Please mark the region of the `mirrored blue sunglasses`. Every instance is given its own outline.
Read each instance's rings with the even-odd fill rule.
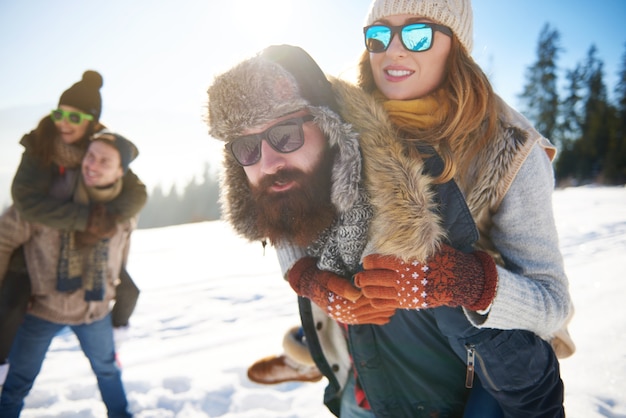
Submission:
[[[380,24],[376,24],[364,27],[365,46],[369,52],[376,53],[380,53],[387,50],[395,34],[399,35],[401,42],[405,49],[412,52],[423,52],[429,50],[433,44],[434,32],[438,31],[452,37],[452,32],[450,28],[442,25],[431,23],[409,23],[409,24],[398,26],[392,26]]]

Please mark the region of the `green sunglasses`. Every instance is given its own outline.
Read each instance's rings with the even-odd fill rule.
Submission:
[[[85,120],[91,121],[94,119],[92,115],[80,112],[74,111],[68,111],[60,109],[56,109],[51,111],[51,119],[56,122],[60,122],[65,118],[68,122],[75,125],[79,125]]]
[[[398,26],[392,26],[381,24],[375,24],[364,28],[365,45],[368,51],[374,53],[380,53],[387,50],[395,34],[398,34],[404,48],[412,52],[423,52],[432,48],[435,30],[441,32],[451,37],[453,32],[447,27],[442,25],[431,23],[409,23],[409,24]]]

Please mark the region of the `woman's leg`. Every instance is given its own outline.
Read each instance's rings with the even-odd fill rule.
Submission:
[[[71,326],[79,341],[82,349],[89,361],[96,376],[101,396],[107,408],[110,417],[130,417],[131,415],[128,411],[128,404],[121,378],[121,372],[116,362],[110,313],[102,319],[89,324]]]
[[[31,292],[30,279],[28,275],[24,261],[22,248],[21,247],[13,252],[8,270],[0,287],[0,366],[6,363],[12,344],[18,329],[23,321],[27,308]]]
[[[120,282],[116,288],[116,298],[114,306],[111,312],[113,327],[123,327],[128,325],[130,316],[131,316],[135,308],[140,292],[138,288],[124,267],[120,270]]]

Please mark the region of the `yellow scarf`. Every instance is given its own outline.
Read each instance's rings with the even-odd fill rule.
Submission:
[[[428,129],[442,123],[449,110],[448,102],[442,97],[445,93],[442,89],[423,98],[411,100],[388,100],[378,91],[374,92],[374,97],[381,102],[384,108],[388,114],[393,124],[403,131],[411,133],[416,133],[422,130]]]

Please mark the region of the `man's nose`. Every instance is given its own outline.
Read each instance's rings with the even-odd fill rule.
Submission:
[[[285,158],[285,154],[276,151],[268,144],[266,140],[261,140],[261,156],[260,161],[261,167],[261,171],[266,174],[273,174],[280,170],[280,169],[284,168],[286,162]]]

